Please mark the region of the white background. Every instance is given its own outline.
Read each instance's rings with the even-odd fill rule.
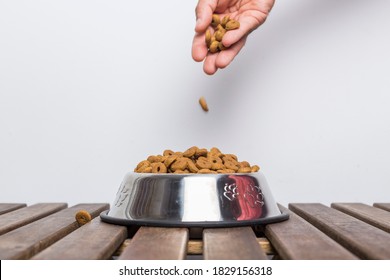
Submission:
[[[148,1],[43,1],[0,0],[0,202],[67,202],[71,205],[82,202],[112,202],[123,176],[149,155],[162,153],[164,149],[183,151],[193,145],[206,148],[217,147],[261,167],[277,201],[285,205],[291,202],[362,202],[366,203],[390,201],[390,32],[390,1],[336,0],[277,0],[273,10],[266,23],[251,34],[244,49],[229,67],[210,77],[203,73],[201,64],[191,59],[191,47],[194,31],[196,0]],[[201,110],[197,100],[204,95],[211,110],[207,114]]]

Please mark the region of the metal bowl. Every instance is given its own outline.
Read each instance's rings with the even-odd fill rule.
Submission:
[[[262,225],[287,220],[289,216],[279,210],[262,172],[226,174],[156,174],[131,172],[127,174],[120,186],[110,210],[103,212],[100,216],[103,221],[116,224],[125,225],[157,226],[172,227],[195,227],[199,228],[212,227],[224,227],[252,225]]]

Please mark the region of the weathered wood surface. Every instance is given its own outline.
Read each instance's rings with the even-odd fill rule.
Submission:
[[[27,224],[40,219],[51,214],[63,209],[67,207],[67,203],[41,203],[37,204],[27,207],[21,208],[17,210],[4,214],[0,216],[0,235]]]
[[[95,217],[105,210],[109,209],[109,204],[81,204],[62,210],[51,215],[11,231],[0,236],[0,259],[28,259],[54,243],[79,227],[79,226],[75,219],[75,214],[81,210],[85,210],[89,212],[93,218]]]
[[[290,211],[290,216],[289,220],[280,223],[268,224],[265,229],[265,234],[275,249],[280,258],[284,259],[305,260],[320,260],[353,259],[357,259],[357,257],[335,241],[303,219],[297,215]],[[279,208],[283,211],[287,212],[288,210],[279,204]]]
[[[379,208],[374,207],[361,203],[331,203],[331,207],[352,216],[365,222],[371,225],[381,229],[389,233],[390,233],[390,212]]]
[[[109,204],[82,204],[67,208],[66,203],[42,203],[30,206],[20,203],[0,203],[0,259],[75,259],[79,260],[106,259],[154,260],[163,259],[264,259],[270,258],[277,259],[390,259],[390,203],[375,203],[371,206],[360,203],[333,203],[330,207],[317,203],[294,203],[289,205],[290,210],[280,206],[283,211],[290,212],[290,219],[284,222],[252,227],[211,228],[198,231],[194,239],[188,240],[193,229],[179,228],[146,227],[134,226],[128,227],[104,223],[98,215],[109,208]],[[94,219],[81,227],[75,220],[75,214],[80,210],[88,210]]]
[[[390,234],[382,230],[372,226],[358,219],[334,209],[318,203],[296,203],[288,205],[290,210],[302,217],[339,243],[362,259],[390,259]]]
[[[0,203],[0,215],[13,211],[17,209],[19,209],[23,207],[26,207],[26,204],[22,203]]]
[[[251,227],[236,227],[232,228],[215,228],[205,229],[203,232],[203,249],[204,259],[209,260],[225,260],[229,259],[244,260],[267,259],[267,256],[260,246]]]
[[[102,222],[98,216],[90,222],[82,226],[33,257],[32,259],[61,260],[59,259],[76,260],[87,260],[110,259],[113,254],[127,237],[127,227],[114,225]]]
[[[390,211],[390,203],[374,203],[373,206],[379,208],[384,209],[382,210]]]
[[[123,251],[119,258],[123,260],[181,260],[186,258],[187,244],[189,236],[189,232],[187,228],[174,228],[152,227],[141,227],[134,236],[128,246]]]
[[[203,240],[201,239],[190,239],[187,244],[187,255],[203,255]],[[275,252],[272,246],[267,238],[263,237],[260,237],[256,238],[259,245],[262,249],[267,255],[273,255]],[[119,256],[127,246],[131,243],[131,239],[129,238],[125,240],[114,254],[114,256]]]

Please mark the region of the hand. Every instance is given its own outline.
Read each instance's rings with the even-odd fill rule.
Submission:
[[[192,47],[192,56],[195,61],[199,62],[204,61],[203,69],[206,74],[212,75],[219,69],[227,67],[243,47],[249,34],[258,27],[263,24],[272,8],[275,0],[199,0],[196,9],[196,19],[195,34]],[[205,32],[209,27],[214,13],[220,14],[221,19],[226,15],[240,22],[240,28],[235,30],[228,31],[223,38],[222,43],[229,49],[213,54],[209,53],[205,41]]]

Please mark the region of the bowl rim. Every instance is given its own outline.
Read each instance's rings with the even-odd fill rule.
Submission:
[[[174,176],[209,176],[228,175],[245,175],[250,176],[263,174],[263,172],[259,170],[260,171],[244,173],[240,173],[234,172],[236,173],[151,173],[133,172],[135,171],[127,172],[126,175],[134,174],[132,175],[151,176],[156,176],[154,175],[163,176],[167,176],[165,175]]]

